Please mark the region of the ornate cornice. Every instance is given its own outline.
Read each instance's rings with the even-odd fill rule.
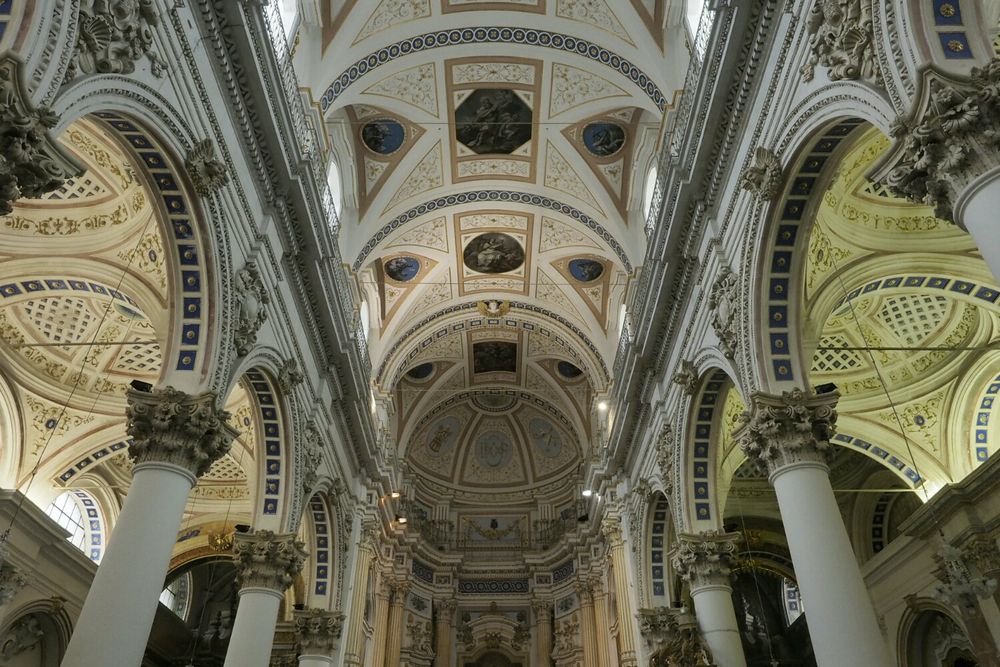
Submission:
[[[299,542],[296,534],[277,534],[271,531],[261,530],[260,531],[235,534],[233,550],[239,584],[241,588],[263,588],[282,593],[293,583],[295,576],[301,571],[306,555],[303,543]]]
[[[129,390],[126,395],[128,403],[126,410],[127,432],[132,439],[127,455],[137,465],[150,462],[166,462],[185,468],[197,477],[207,472],[213,463],[229,451],[232,441],[239,433],[226,423],[231,415],[217,406],[217,396],[211,392],[191,396],[170,386],[147,391]]]
[[[837,416],[835,408],[840,394],[834,390],[821,394],[807,393],[799,388],[777,395],[756,392],[750,396],[750,410],[742,416],[743,425],[733,433],[745,455],[766,466],[772,476],[783,467],[802,462],[811,462],[825,465],[832,454],[830,439],[834,435]]]

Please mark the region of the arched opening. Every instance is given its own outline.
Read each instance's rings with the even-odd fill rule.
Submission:
[[[87,492],[80,490],[67,490],[58,495],[45,509],[46,514],[69,533],[67,540],[96,563],[100,562],[106,542],[105,525],[101,510],[95,499]]]
[[[933,609],[927,609],[918,613],[910,623],[902,647],[904,667],[974,667],[979,664],[974,655],[972,645],[960,624],[950,616]]]

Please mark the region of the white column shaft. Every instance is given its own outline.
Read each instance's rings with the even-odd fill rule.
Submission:
[[[742,645],[732,599],[732,591],[729,586],[720,584],[692,588],[691,593],[699,628],[713,655],[715,661],[719,667],[746,667],[746,661]]]
[[[969,191],[964,194],[956,212],[957,221],[968,231],[975,241],[995,280],[1000,281],[1000,173],[993,173],[980,179],[971,186]]]
[[[118,667],[138,667],[142,661],[160,595],[188,496],[196,480],[189,472],[178,466],[160,463],[146,463],[136,467],[131,485],[99,568],[89,591],[62,663],[62,667],[93,667],[97,665],[114,665]]]
[[[277,619],[282,596],[279,592],[265,588],[243,588],[239,593],[239,603],[225,661],[224,667],[267,667],[270,662],[271,652]]]
[[[325,656],[313,655],[303,655],[305,654],[299,656],[299,667],[331,667],[335,664],[333,658]]]
[[[886,645],[881,635],[875,614],[831,487],[828,470],[820,464],[798,463],[778,470],[771,476],[803,601],[813,648],[819,667],[882,667],[890,664]]]

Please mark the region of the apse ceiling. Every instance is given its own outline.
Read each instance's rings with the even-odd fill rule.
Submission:
[[[536,496],[544,488],[564,490],[566,480],[592,452],[601,418],[596,404],[607,395],[624,303],[644,249],[641,191],[673,92],[681,87],[687,56],[682,28],[664,29],[663,1],[608,2],[604,0],[383,0],[379,2],[324,2],[322,30],[301,32],[295,56],[298,72],[308,71],[336,158],[344,201],[339,242],[364,298],[361,327],[367,329],[375,398],[392,417],[390,427],[412,472],[434,489],[495,494],[499,489]]]

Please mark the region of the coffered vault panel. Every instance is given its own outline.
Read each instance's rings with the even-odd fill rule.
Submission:
[[[360,312],[374,371],[373,388],[399,452],[426,490],[448,488],[469,498],[548,487],[565,492],[598,433],[597,397],[606,392],[618,340],[621,311],[645,240],[639,224],[641,199],[634,186],[636,169],[645,173],[657,142],[666,96],[670,68],[650,27],[664,7],[654,0],[632,4],[562,0],[477,1],[473,0],[383,0],[377,3],[343,3],[317,45],[309,35],[296,49],[296,61],[319,57],[313,89],[341,166],[351,161],[355,191],[344,198],[358,207],[345,212],[339,243],[349,259],[366,306]],[[532,441],[530,424],[539,414],[550,420],[561,444],[545,454]],[[511,8],[534,16],[532,28],[484,27],[477,22]]]

